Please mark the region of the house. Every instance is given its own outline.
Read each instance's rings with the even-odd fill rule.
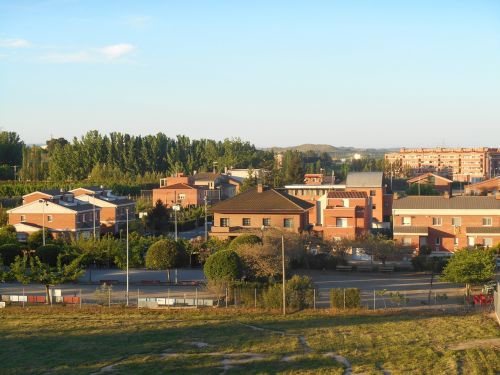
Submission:
[[[125,197],[117,196],[113,195],[110,189],[86,187],[88,188],[79,188],[71,190],[75,195],[75,199],[85,203],[87,203],[100,208],[100,225],[101,233],[119,233],[120,230],[125,228],[127,220],[127,209],[129,221],[135,217],[135,202]]]
[[[453,181],[445,177],[429,172],[428,172],[409,179],[408,178],[407,182],[410,187],[416,184],[423,185],[429,185],[433,187],[437,192],[442,193],[446,192],[450,194],[453,192],[451,190]]]
[[[22,201],[23,205],[36,201],[41,199],[46,200],[56,201],[61,200],[69,200],[74,198],[74,194],[64,191],[64,189],[51,189],[47,190],[41,190],[35,191],[22,196]]]
[[[371,205],[371,201],[366,192],[348,191],[332,191],[320,199],[322,205],[321,214],[322,216],[321,221],[322,225],[314,228],[314,230],[322,233],[322,238],[328,240],[345,238],[354,239],[369,232],[371,227],[371,216],[372,210]]]
[[[29,202],[7,211],[8,215],[8,222],[16,228],[17,235],[19,240],[26,240],[28,235],[41,229],[45,228],[56,237],[66,237],[73,234],[76,238],[81,236],[86,237],[91,237],[94,233],[99,234],[100,218],[100,208],[87,203],[76,200],[72,194],[64,193],[62,199],[60,195],[54,194],[50,194],[46,192],[35,192],[23,197],[23,201]],[[37,200],[31,200],[36,196],[40,197],[49,195],[53,198],[41,198]]]
[[[500,176],[473,184],[465,186],[465,195],[493,195],[497,194],[500,190]]]
[[[371,227],[377,229],[390,228],[390,221],[393,195],[388,193],[384,181],[383,172],[351,172],[347,174],[346,183],[346,191],[364,192],[371,198],[372,212],[372,220]]]
[[[425,245],[429,245],[435,252],[452,252],[457,249],[475,245],[488,246],[495,246],[500,243],[500,195],[492,196],[452,196],[446,194],[442,196],[408,196],[403,198],[395,199],[393,205],[393,231],[394,239],[416,250]]]
[[[215,205],[211,210],[214,215],[214,223],[209,234],[211,236],[223,239],[236,237],[240,235],[250,233],[262,235],[262,231],[268,228],[274,228],[298,233],[310,229],[309,220],[309,210],[315,206],[305,201],[287,194],[285,191],[276,189],[268,189],[259,184],[258,186]]]

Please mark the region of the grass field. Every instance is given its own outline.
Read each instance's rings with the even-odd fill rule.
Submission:
[[[447,315],[440,313],[413,313],[393,312],[382,315],[364,312],[349,315],[326,312],[307,312],[292,314],[284,318],[280,315],[260,312],[208,310],[191,311],[185,310],[151,311],[97,308],[74,309],[70,307],[33,307],[24,309],[11,307],[0,312],[0,374],[13,374],[232,374],[303,374],[343,374],[346,369],[358,374],[493,374],[500,373],[500,331],[496,322],[485,314]]]

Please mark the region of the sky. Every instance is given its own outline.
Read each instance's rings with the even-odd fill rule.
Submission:
[[[362,147],[500,147],[500,0],[415,1],[353,0],[252,1],[192,0],[163,1],[91,0],[0,0],[0,129],[17,132],[26,143],[43,143],[52,137],[74,138],[94,129],[107,133],[116,131],[139,135],[162,132],[172,137],[181,134],[194,138],[224,139],[238,137],[259,147],[286,146],[309,143]]]

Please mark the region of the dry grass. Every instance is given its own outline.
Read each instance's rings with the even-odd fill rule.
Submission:
[[[395,312],[377,313],[364,312],[350,313],[336,313],[324,311],[296,313],[284,318],[278,314],[239,310],[179,310],[157,311],[93,308],[75,309],[71,307],[34,307],[25,309],[10,307],[0,312],[0,361],[3,374],[86,374],[100,371],[103,367],[114,365],[113,369],[120,374],[190,374],[219,374],[223,372],[223,364],[230,360],[241,362],[227,369],[226,373],[276,374],[299,374],[308,373],[343,374],[342,365],[323,354],[333,352],[349,359],[354,373],[381,373],[385,369],[393,374],[494,374],[500,372],[500,350],[493,347],[482,347],[463,350],[453,350],[453,345],[462,342],[500,337],[497,323],[483,314],[455,315]],[[260,357],[258,361],[244,363],[249,357],[247,352]],[[250,324],[267,330],[256,330],[240,323]],[[283,356],[294,356],[290,362],[283,361]],[[299,334],[304,337],[307,347],[297,338]],[[272,331],[284,331],[285,335]]]

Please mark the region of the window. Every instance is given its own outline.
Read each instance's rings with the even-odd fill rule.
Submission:
[[[346,228],[347,226],[347,218],[337,218],[336,221],[336,226],[339,227]]]
[[[492,239],[493,238],[485,238],[484,237],[483,242],[484,247],[492,247],[493,244]]]
[[[48,222],[52,222],[53,220],[53,216],[52,215],[48,215],[47,218],[47,220]]]
[[[242,221],[242,225],[245,226],[250,226],[251,224],[251,219],[249,218],[243,218]]]
[[[186,197],[186,195],[184,194],[178,194],[178,199],[180,200],[184,200]]]
[[[271,219],[269,218],[263,218],[262,222],[263,226],[267,227],[271,226]]]
[[[342,199],[343,205],[343,207],[349,207],[349,199]]]
[[[435,240],[435,245],[437,246],[441,245],[441,239],[440,237],[436,237]]]
[[[229,218],[220,218],[220,226],[223,227],[229,227]]]
[[[21,222],[25,222],[26,220],[26,216],[25,215],[21,215],[20,218],[20,220]]]
[[[461,218],[459,217],[453,217],[452,220],[452,226],[457,227],[461,226]]]
[[[432,225],[435,226],[441,226],[442,224],[442,218],[440,217],[433,217],[432,220]]]
[[[80,223],[81,221],[81,215],[78,215],[77,213],[76,218],[77,223]]]
[[[376,204],[373,204],[372,206],[372,210],[375,210],[376,208]]]
[[[459,247],[459,238],[454,238],[454,247]]]
[[[412,244],[412,240],[411,237],[404,237],[402,243],[403,241],[403,245],[408,246],[410,246]]]
[[[293,219],[289,218],[285,218],[283,222],[284,227],[287,228],[293,228]]]
[[[370,196],[376,196],[376,190],[370,190]]]
[[[411,217],[402,217],[402,225],[405,226],[410,226],[411,224]]]
[[[486,217],[482,219],[482,225],[485,226],[492,226],[492,218],[490,217]]]

